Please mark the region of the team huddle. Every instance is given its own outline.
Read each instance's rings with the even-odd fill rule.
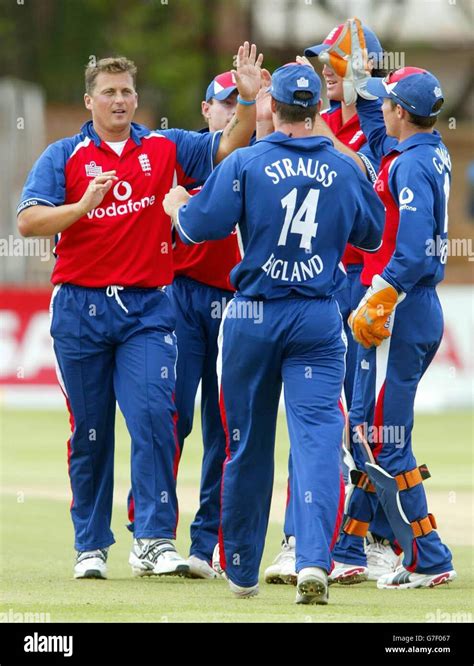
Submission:
[[[56,263],[52,274],[51,327],[59,383],[66,398],[72,433],[67,445],[76,556],[74,578],[106,578],[112,515],[115,413],[118,402],[131,437],[131,488],[127,504],[133,541],[129,562],[135,575],[225,578],[235,597],[256,596],[272,495],[276,423],[282,388],[290,441],[287,501],[281,551],[264,574],[265,582],[296,585],[296,604],[327,604],[330,583],[348,585],[376,579],[378,588],[397,589],[432,587],[455,579],[450,551],[439,537],[434,516],[429,513],[423,483],[430,475],[426,466],[417,464],[412,445],[415,394],[420,380],[434,357],[442,339],[443,317],[435,287],[443,278],[447,253],[426,254],[427,240],[439,238],[446,245],[451,165],[448,152],[434,126],[444,100],[439,80],[422,68],[405,67],[389,74],[383,69],[384,51],[376,35],[357,19],[347,19],[318,44],[271,74],[262,68],[263,56],[246,42],[239,49],[236,69],[215,76],[200,107],[208,126],[203,131],[152,130],[132,122],[137,105],[135,64],[123,57],[103,59],[87,67],[85,104],[93,116],[77,135],[51,144],[30,170],[18,210],[19,231],[26,236],[56,235]],[[195,400],[200,383],[203,451],[199,509],[192,524],[190,556],[184,559],[175,549],[178,508],[176,481],[184,442],[192,430]],[[321,81],[311,62],[312,56],[319,59],[330,107],[321,112]]]

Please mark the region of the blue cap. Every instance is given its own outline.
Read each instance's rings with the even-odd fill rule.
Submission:
[[[384,51],[380,42],[377,36],[371,29],[364,25],[362,25],[368,56],[369,58],[373,59],[375,66],[382,62]],[[334,28],[328,35],[322,43],[305,49],[304,54],[308,57],[318,56],[322,51],[328,50],[336,41],[339,37],[346,23],[343,23]]]
[[[207,103],[211,99],[216,99],[220,101],[228,98],[233,92],[237,90],[237,86],[234,74],[230,71],[218,75],[212,80],[207,89],[205,99]]]
[[[279,102],[292,105],[298,105],[304,107],[313,106],[317,104],[320,98],[321,84],[320,78],[311,66],[295,63],[289,63],[275,70],[272,76],[272,84],[269,91],[272,97]],[[304,101],[295,98],[295,93],[303,91],[311,92],[312,97]]]
[[[395,71],[385,78],[372,78],[367,81],[367,91],[378,97],[391,99],[411,113],[423,117],[437,116],[441,110],[433,111],[434,104],[444,98],[440,83],[436,77],[426,70],[414,67],[406,67]]]

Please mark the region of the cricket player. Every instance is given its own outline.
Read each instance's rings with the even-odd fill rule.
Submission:
[[[185,245],[175,231],[173,253],[175,278],[166,291],[175,310],[178,353],[175,400],[177,411],[177,433],[181,456],[185,440],[192,430],[196,392],[201,381],[201,423],[204,449],[201,474],[200,505],[191,527],[191,547],[188,561],[190,576],[196,578],[215,578],[219,576],[211,566],[212,554],[217,543],[220,514],[220,491],[223,463],[225,459],[225,436],[220,415],[216,365],[218,350],[218,333],[223,311],[235,292],[228,275],[241,258],[236,230],[225,239],[210,241],[197,245]],[[201,133],[223,130],[232,120],[238,108],[238,93],[234,74],[229,71],[217,75],[209,85],[201,105],[202,114],[208,125]],[[133,495],[129,494],[129,529],[133,530],[134,510]],[[256,98],[257,135],[262,133],[262,124],[259,120],[259,96]],[[270,80],[270,73],[262,68],[262,86]],[[201,186],[187,191],[192,195],[200,192]]]
[[[376,181],[380,161],[374,155],[360,126],[356,108],[356,99],[354,94],[347,104],[345,100],[344,78],[335,72],[332,59],[326,56],[336,48],[348,30],[344,22],[332,29],[322,43],[305,49],[305,55],[309,57],[320,56],[323,63],[322,73],[326,86],[326,93],[329,100],[329,108],[323,111],[320,116],[324,123],[315,123],[315,134],[324,133],[331,137],[336,148],[351,156],[359,165],[372,183]],[[349,410],[351,405],[358,346],[352,336],[348,322],[349,315],[359,303],[366,290],[360,279],[363,266],[363,253],[349,243],[341,259],[347,274],[347,286],[339,291],[336,296],[342,315],[348,343],[344,384],[345,410]],[[293,508],[291,487],[292,463],[290,455],[289,464],[289,480],[282,547],[272,563],[265,571],[265,582],[270,583],[296,584]],[[385,536],[392,536],[391,530],[382,530],[382,535],[375,533],[379,526],[378,521],[371,526],[370,540],[366,549],[369,578],[375,578],[389,570],[393,570],[398,559]],[[378,37],[370,28],[364,25],[363,29],[372,75],[380,75],[384,52]],[[337,581],[339,573],[337,569],[331,573],[331,581]],[[310,62],[303,58],[297,57],[298,62]],[[326,125],[331,131],[325,131]]]
[[[192,432],[195,400],[198,387],[201,381],[201,418],[204,449],[201,474],[200,505],[191,527],[191,547],[188,562],[190,576],[198,578],[216,578],[217,574],[210,565],[214,548],[217,542],[220,511],[220,488],[225,451],[225,435],[220,416],[216,366],[218,349],[217,340],[222,313],[234,293],[229,277],[231,271],[241,258],[236,235],[234,231],[225,239],[192,246],[185,245],[176,232],[173,251],[174,281],[166,290],[175,311],[178,352],[176,382],[177,436],[181,457],[186,437]],[[201,108],[202,114],[208,125],[201,133],[222,131],[235,115],[238,104],[238,90],[233,72],[229,71],[217,75],[208,86]],[[135,509],[129,497],[129,518],[133,523]],[[188,190],[193,195],[198,193],[202,186]]]
[[[332,542],[338,532],[344,494],[339,455],[343,421],[338,405],[344,375],[345,337],[339,308],[333,296],[346,280],[339,263],[347,241],[370,251],[379,247],[382,232],[383,210],[370,184],[351,159],[335,151],[329,139],[312,136],[312,125],[319,106],[320,79],[311,67],[292,63],[274,71],[271,90],[274,133],[231,156],[211,175],[199,195],[190,199],[184,188],[176,188],[165,198],[164,207],[173,218],[183,242],[192,243],[227,237],[237,222],[244,249],[243,259],[230,274],[238,293],[227,307],[220,330],[221,408],[227,443],[227,456],[223,472],[220,541],[221,565],[227,576],[231,591],[238,597],[254,596],[258,591],[258,577],[268,521],[273,481],[273,459],[277,411],[283,382],[294,472],[295,534],[298,578],[297,603],[327,603],[327,573],[330,567]]]
[[[56,261],[52,276],[51,327],[59,381],[66,398],[73,433],[68,443],[68,465],[73,497],[71,507],[77,555],[74,571],[75,578],[105,578],[108,548],[115,541],[110,526],[112,508],[115,404],[117,400],[131,436],[131,477],[135,508],[134,542],[129,561],[135,575],[159,575],[188,574],[189,567],[173,546],[178,516],[175,473],[180,450],[175,436],[176,407],[173,400],[176,361],[175,314],[163,287],[173,280],[170,221],[162,208],[162,199],[173,183],[203,183],[215,164],[240,145],[247,145],[255,126],[255,111],[252,103],[259,89],[261,56],[247,42],[239,48],[236,82],[242,101],[230,126],[222,133],[199,134],[180,130],[154,131],[132,122],[137,105],[135,64],[123,57],[102,59],[85,71],[85,105],[93,117],[77,135],[51,144],[34,165],[25,184],[18,210],[18,227],[23,236],[57,236]]]
[[[428,510],[423,481],[430,476],[426,465],[418,465],[411,447],[415,396],[418,384],[436,354],[443,334],[443,314],[436,290],[437,284],[443,279],[447,254],[433,255],[428,248],[438,240],[446,248],[448,225],[448,202],[451,178],[451,159],[439,133],[432,129],[445,99],[439,81],[427,70],[406,66],[385,77],[359,81],[356,87],[362,97],[357,106],[363,129],[374,152],[382,157],[381,168],[375,188],[386,209],[386,219],[382,248],[364,263],[362,282],[370,287],[349,320],[355,339],[361,343],[353,401],[350,414],[354,456],[365,479],[352,493],[340,540],[334,548],[334,559],[348,567],[365,567],[363,539],[373,514],[374,501],[378,497],[395,536],[395,545],[403,556],[403,562],[395,571],[378,577],[377,587],[384,589],[406,589],[432,587],[452,581],[456,576],[450,551],[439,537],[435,518]],[[377,98],[385,99],[381,109]]]

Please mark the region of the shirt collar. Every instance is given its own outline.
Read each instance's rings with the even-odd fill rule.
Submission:
[[[435,130],[431,133],[417,133],[411,136],[394,147],[397,152],[403,152],[417,145],[437,145],[442,141],[441,136],[438,131]]]
[[[131,122],[131,128],[130,137],[136,145],[141,145],[142,141],[140,140],[151,132],[147,127]],[[101,145],[101,140],[94,128],[91,119],[81,126],[81,132],[92,140],[97,147]]]
[[[280,143],[284,141],[296,141],[312,139],[317,145],[322,145],[326,144],[332,146],[334,145],[330,138],[322,136],[315,135],[311,135],[307,137],[292,137],[280,131],[276,131],[264,137],[260,141],[265,141],[275,143]]]

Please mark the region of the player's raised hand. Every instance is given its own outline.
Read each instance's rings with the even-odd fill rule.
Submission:
[[[102,201],[107,193],[118,178],[114,169],[110,171],[104,172],[91,180],[83,196],[79,202],[78,201],[83,216],[101,204]]]
[[[188,201],[190,197],[189,193],[182,186],[178,186],[171,189],[165,196],[163,200],[163,208],[167,214],[175,221],[178,209]]]
[[[232,70],[235,77],[239,94],[241,98],[247,101],[251,101],[255,100],[261,85],[261,66],[263,62],[263,54],[260,53],[257,58],[257,48],[255,44],[250,45],[246,40],[238,49],[236,70]]]
[[[271,100],[271,96],[269,90],[271,86],[271,73],[266,69],[261,69],[261,86],[256,98],[256,104],[257,108],[256,110],[257,116],[256,118],[257,122],[266,121],[272,121]]]
[[[296,62],[301,65],[305,65],[310,67],[314,70],[315,70],[314,66],[306,56],[302,56],[298,55],[296,57]]]

